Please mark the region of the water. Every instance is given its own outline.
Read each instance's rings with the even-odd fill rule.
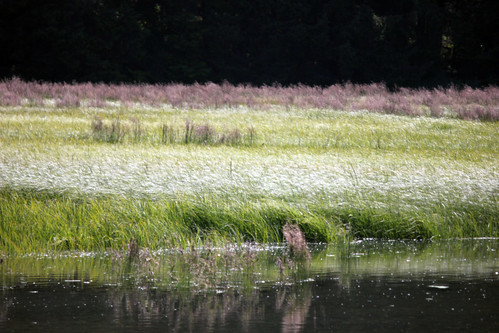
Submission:
[[[141,252],[141,257],[131,261],[116,254],[68,253],[46,256],[4,257],[0,266],[2,290],[0,300],[0,332],[293,332],[422,332],[499,332],[499,239],[481,239],[432,242],[391,242],[365,241],[333,246],[316,246],[308,263],[292,261],[286,256],[286,249],[278,246],[193,250],[186,252],[165,251],[156,253]]]

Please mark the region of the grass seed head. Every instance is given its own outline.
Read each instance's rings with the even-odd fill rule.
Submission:
[[[301,258],[310,259],[311,255],[306,242],[305,236],[298,226],[288,223],[283,227],[283,232],[285,239],[288,244],[290,252],[290,256],[294,258]]]

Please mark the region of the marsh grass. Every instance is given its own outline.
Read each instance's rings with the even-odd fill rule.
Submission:
[[[114,120],[113,120],[111,124],[105,124],[101,118],[97,117],[91,122],[92,135],[95,141],[99,141],[111,143],[116,143],[123,142],[126,135],[130,132],[127,126],[122,124],[119,118]]]
[[[298,226],[308,242],[332,242],[346,238],[415,239],[498,236],[499,124],[493,121],[465,121],[448,117],[449,98],[465,98],[494,107],[495,99],[491,92],[467,91],[448,96],[433,91],[425,103],[438,96],[433,113],[443,112],[442,118],[402,116],[363,111],[348,112],[322,107],[301,107],[313,102],[315,90],[303,87],[295,91],[294,105],[283,106],[280,94],[289,90],[270,88],[261,90],[252,103],[266,103],[267,107],[249,107],[235,103],[214,108],[199,103],[195,108],[178,99],[176,106],[109,103],[108,96],[104,107],[93,107],[84,101],[64,107],[35,101],[36,94],[29,98],[34,104],[0,106],[0,250],[22,253],[55,249],[126,249],[131,239],[136,239],[141,248],[187,247],[230,242],[281,242],[285,239],[283,228],[287,223]],[[328,93],[355,92],[359,103],[374,105],[377,97],[368,94],[384,94],[382,88],[345,86],[346,91],[330,89]],[[354,103],[350,98],[338,95],[344,103]],[[210,92],[218,87],[203,87]],[[312,94],[306,100],[305,90]]]
[[[150,249],[198,247],[208,243],[214,246],[237,242],[241,244],[245,242],[273,243],[287,241],[293,257],[307,256],[306,241],[327,243],[352,238],[411,239],[499,236],[499,229],[496,205],[469,204],[442,209],[437,206],[425,214],[415,211],[394,211],[393,207],[376,209],[358,206],[333,208],[315,203],[305,206],[300,209],[284,202],[278,203],[258,204],[234,200],[228,202],[216,197],[206,198],[185,197],[181,199],[137,199],[115,196],[93,197],[77,197],[73,195],[48,192],[9,190],[4,188],[0,192],[0,247],[3,251],[24,253],[36,251],[65,250],[85,250],[128,249],[131,258],[138,254],[137,248],[139,244]]]

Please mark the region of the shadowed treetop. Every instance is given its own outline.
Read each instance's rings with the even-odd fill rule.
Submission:
[[[499,78],[499,35],[499,2],[492,0],[437,0],[376,1],[372,0],[242,0],[236,1],[208,0],[76,0],[70,1],[56,0],[37,2],[26,0],[8,0],[0,2],[0,42],[5,52],[0,53],[0,77],[7,78],[17,76],[27,80],[115,82],[221,82],[225,80],[234,83],[270,84],[274,83],[324,85],[348,81],[360,83],[385,81],[389,86],[432,86],[452,83],[478,85],[498,84]]]

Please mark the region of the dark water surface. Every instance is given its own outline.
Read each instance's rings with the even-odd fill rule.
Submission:
[[[228,257],[225,251],[210,250],[193,254],[165,252],[145,255],[135,261],[112,254],[68,253],[45,256],[4,257],[0,267],[0,281],[2,288],[0,300],[0,332],[263,332],[499,332],[499,239],[433,241],[432,243],[364,241],[332,246],[316,246],[309,262],[294,262],[286,257],[286,249],[278,246],[263,249],[258,247],[247,248]]]

